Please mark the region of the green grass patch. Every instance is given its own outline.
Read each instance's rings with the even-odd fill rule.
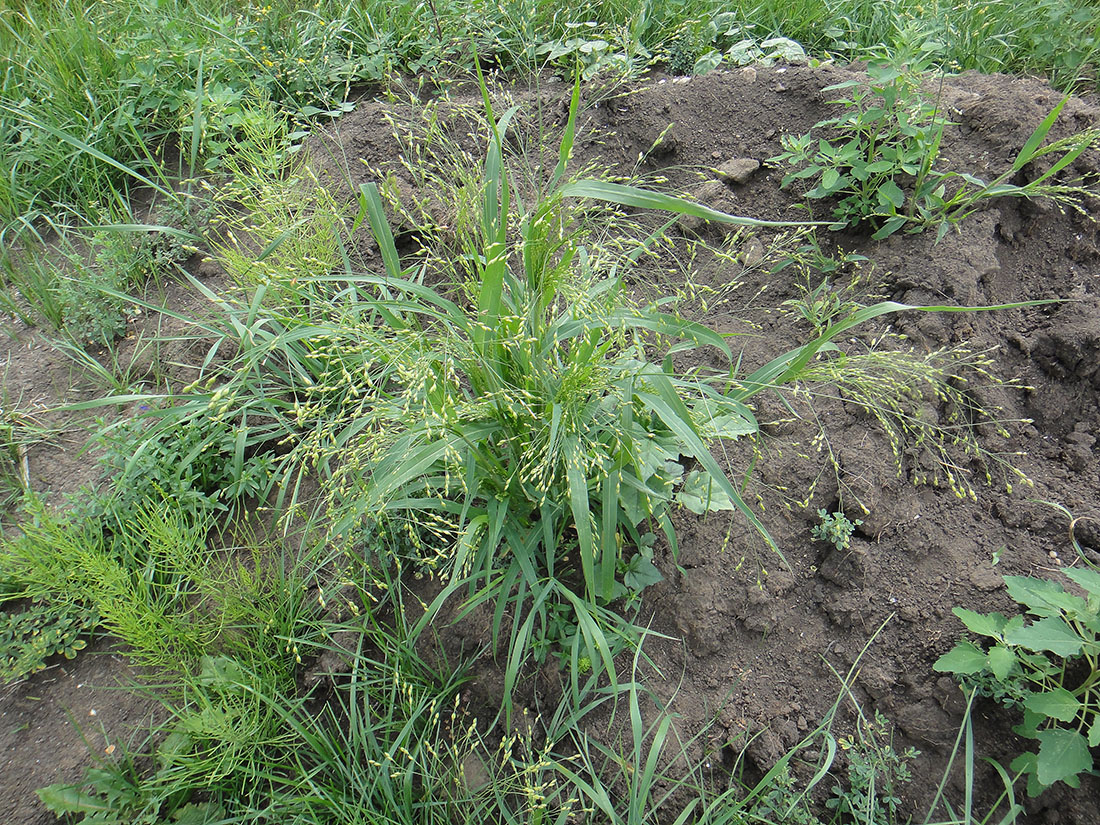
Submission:
[[[109,202],[124,202],[133,182],[101,156],[150,172],[179,146],[182,159],[215,167],[241,136],[252,100],[268,99],[289,122],[301,124],[340,113],[353,85],[384,80],[393,73],[469,71],[475,52],[504,68],[531,72],[550,65],[568,70],[638,72],[656,60],[684,73],[753,58],[763,42],[785,37],[813,55],[858,58],[887,51],[918,34],[941,44],[938,61],[946,69],[1047,74],[1059,88],[1094,85],[1100,18],[1089,0],[1050,0],[1024,5],[1008,2],[953,4],[907,0],[888,7],[859,0],[762,0],[729,4],[659,0],[645,4],[513,0],[491,5],[440,0],[431,4],[276,0],[267,4],[201,0],[75,3],[68,0],[30,0],[0,15],[0,220],[87,214]]]

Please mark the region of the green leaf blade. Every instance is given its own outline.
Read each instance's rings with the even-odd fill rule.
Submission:
[[[1022,627],[1011,629],[1005,633],[1005,641],[1010,644],[1019,645],[1033,651],[1046,651],[1062,657],[1068,657],[1080,654],[1084,643],[1082,638],[1063,620],[1053,617],[1048,617]]]
[[[1087,568],[1069,568],[1062,571],[1065,575],[1093,596],[1100,596],[1100,572]]]
[[[785,227],[819,225],[815,222],[769,221],[727,214],[688,200],[627,185],[597,180],[580,180],[564,185],[561,190],[563,196],[594,199],[640,209],[660,210],[697,217],[721,223],[759,227]]]
[[[987,655],[970,642],[961,641],[953,649],[939,658],[933,665],[933,671],[967,675],[980,672],[987,666]]]
[[[990,651],[987,658],[987,665],[989,669],[998,680],[1002,681],[1008,678],[1012,671],[1018,660],[1012,650],[1001,645],[996,645]]]
[[[1060,686],[1056,686],[1044,692],[1030,696],[1024,703],[1025,708],[1033,712],[1038,713],[1062,722],[1070,722],[1074,720],[1082,708],[1082,704],[1071,692]]]
[[[1043,617],[1057,616],[1064,612],[1076,612],[1085,609],[1085,600],[1066,592],[1062,586],[1056,582],[1029,577],[1007,576],[1004,579],[1007,591],[1012,598],[1028,607],[1030,613]]]
[[[979,635],[995,638],[999,638],[1004,631],[1007,620],[1005,616],[999,613],[982,614],[962,608],[954,608],[952,612],[961,620],[968,630]]]
[[[1048,786],[1058,781],[1073,782],[1081,772],[1091,770],[1093,766],[1093,760],[1088,748],[1088,744],[1084,736],[1074,730],[1054,729],[1039,732],[1038,736],[1040,743],[1036,775],[1039,782]]]

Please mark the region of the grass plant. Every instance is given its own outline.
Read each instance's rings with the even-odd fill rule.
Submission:
[[[998,383],[988,371],[988,356],[960,347],[919,355],[907,350],[891,350],[879,339],[862,352],[840,353],[809,365],[804,376],[809,396],[840,398],[872,417],[886,437],[900,476],[904,472],[913,484],[947,488],[960,498],[976,499],[975,477],[986,484],[1002,483],[1010,492],[1014,483],[1030,484],[1028,478],[1012,464],[1012,454],[985,447],[975,428],[988,425],[1003,442],[1009,441],[1008,421],[999,420],[996,409],[987,409],[973,397],[967,385],[971,382]],[[827,436],[821,432],[818,442]]]
[[[2,393],[0,408],[0,508],[9,509],[31,491],[31,478],[28,451],[32,446],[49,440],[56,433],[25,402],[11,399],[7,393]]]
[[[641,540],[636,527],[650,515],[662,520],[678,473],[668,468],[675,456],[690,451],[713,473],[717,468],[699,433],[735,437],[751,430],[746,409],[698,382],[671,380],[641,352],[645,335],[670,335],[730,352],[722,339],[705,328],[649,308],[632,310],[621,293],[617,275],[596,272],[598,261],[574,238],[566,198],[586,197],[714,214],[702,207],[615,184],[572,182],[565,180],[578,96],[549,189],[525,214],[512,213],[513,192],[504,169],[500,134],[485,97],[493,132],[483,181],[473,205],[460,270],[443,270],[459,287],[459,304],[402,270],[377,189],[365,187],[358,224],[368,218],[385,260],[386,275],[274,277],[256,289],[245,307],[213,297],[227,311],[222,340],[238,351],[219,390],[159,411],[158,433],[205,412],[254,424],[237,432],[244,449],[286,437],[298,442],[283,465],[293,474],[314,465],[334,474],[332,535],[348,539],[384,509],[384,529],[407,528],[419,564],[433,569],[442,563],[454,582],[473,572],[485,598],[519,585],[518,605],[567,599],[578,612],[589,659],[614,672],[605,632],[596,625],[585,599],[606,603],[619,595],[620,529]],[[575,539],[580,549],[570,566],[582,577],[582,597],[561,585],[562,562]],[[545,621],[539,610],[512,632],[513,679],[536,616]],[[721,471],[716,487],[755,520]],[[297,313],[265,310],[267,295],[276,294]],[[512,560],[502,574],[495,563],[502,542]],[[260,257],[273,253],[289,236],[283,231]],[[647,432],[659,440],[642,451]],[[513,254],[522,275],[509,269]],[[444,547],[458,540],[457,556]]]
[[[881,314],[914,308],[886,301],[828,316],[809,342],[750,372],[713,330],[629,297],[621,280],[661,232],[629,242],[606,243],[598,228],[601,211],[614,223],[618,208],[670,211],[748,227],[762,222],[715,212],[698,204],[620,183],[568,175],[580,89],[577,84],[555,167],[528,192],[511,171],[504,138],[518,113],[514,107],[497,117],[484,82],[486,161],[440,180],[456,213],[449,229],[421,226],[421,252],[409,266],[400,258],[377,186],[363,185],[357,219],[340,231],[349,237],[368,224],[383,260],[383,275],[357,274],[344,246],[344,273],[323,274],[280,265],[282,251],[301,252],[300,239],[335,235],[342,222],[333,202],[320,196],[301,215],[263,206],[258,239],[226,252],[243,273],[259,266],[266,276],[240,297],[217,296],[195,281],[217,310],[213,319],[188,321],[211,342],[201,378],[175,398],[128,395],[95,403],[144,402],[150,425],[119,469],[127,476],[181,431],[194,434],[195,445],[177,465],[184,472],[201,456],[233,455],[233,478],[250,479],[248,488],[215,483],[226,495],[278,493],[293,510],[301,478],[317,471],[325,481],[327,539],[363,563],[384,567],[395,560],[371,550],[379,536],[400,537],[398,560],[447,583],[421,621],[425,627],[450,598],[466,593],[461,613],[492,604],[492,641],[506,659],[505,692],[509,698],[532,649],[554,648],[573,666],[573,693],[586,666],[616,682],[615,655],[636,643],[636,631],[611,606],[636,603],[642,589],[660,578],[646,551],[656,528],[676,547],[668,509],[676,501],[699,512],[730,509],[748,520],[775,550],[767,531],[713,456],[708,441],[751,437],[759,430],[749,405],[754,396],[818,377],[874,389],[868,408],[882,411],[911,392],[906,381],[877,382],[859,355],[844,356],[832,342],[838,335]],[[279,140],[255,142],[255,198],[269,198],[283,150]],[[727,367],[679,375],[670,356],[706,346],[716,351]],[[255,479],[244,472],[246,455],[268,468]],[[919,422],[902,433],[926,435]],[[685,474],[683,461],[697,461],[699,468]]]
[[[114,222],[107,217],[99,228],[83,229],[72,227],[57,233],[49,245],[25,236],[18,253],[6,249],[0,258],[4,273],[5,304],[11,314],[30,326],[38,327],[51,336],[58,335],[70,343],[83,348],[111,348],[125,333],[134,308],[129,299],[130,295],[144,293],[150,284],[158,284],[186,254],[178,239],[157,231],[158,227]]]
[[[0,255],[0,261],[4,274],[3,303],[10,316],[17,318],[29,326],[45,325],[56,332],[64,328],[65,306],[59,289],[60,283],[56,272],[41,255],[33,253],[15,257],[9,249]]]
[[[566,823],[580,817],[608,823],[695,822],[711,825],[837,825],[854,820],[882,825],[898,822],[894,783],[905,781],[905,764],[917,755],[893,750],[887,721],[867,718],[849,692],[855,669],[843,678],[838,698],[823,720],[756,782],[693,755],[710,727],[681,740],[676,712],[647,691],[642,650],[635,651],[629,675],[614,689],[598,688],[596,676],[586,680],[579,702],[567,694],[542,715],[524,715],[511,730],[492,738],[465,705],[465,672],[437,655],[425,658],[398,584],[381,591],[367,580],[359,614],[326,627],[355,641],[336,647],[346,665],[319,714],[307,693],[227,656],[206,657],[168,702],[169,717],[138,750],[122,747],[114,757],[99,757],[80,782],[46,787],[38,793],[52,812],[91,815],[106,823],[176,820],[233,824],[274,819],[336,825],[355,823]],[[969,706],[943,780],[924,825],[1009,825],[1020,811],[1008,790],[983,817],[973,806],[974,761]],[[957,814],[943,794],[951,766],[960,750],[965,760],[967,795]],[[611,707],[622,736],[615,747],[591,737],[590,724]],[[844,738],[834,733],[841,707],[849,702],[860,721],[857,734]],[[831,781],[831,804],[821,804],[820,796]],[[936,809],[946,809],[948,818],[935,818]],[[739,751],[746,742],[726,743]]]

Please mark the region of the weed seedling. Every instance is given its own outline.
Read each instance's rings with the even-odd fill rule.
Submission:
[[[820,524],[813,526],[811,533],[815,539],[831,544],[839,551],[846,551],[850,546],[851,538],[857,526],[863,524],[862,520],[850,521],[844,513],[839,511],[830,513],[820,508],[817,512],[821,520]]]
[[[1063,99],[1036,128],[1008,169],[988,183],[968,173],[941,171],[937,166],[944,129],[948,123],[937,101],[930,100],[922,88],[939,45],[931,41],[901,49],[889,59],[868,65],[869,82],[850,80],[824,89],[849,93],[833,102],[844,106],[844,113],[816,124],[814,129],[831,129],[830,139],[812,134],[781,137],[783,152],[768,161],[797,167],[783,178],[783,187],[802,179],[814,183],[804,196],[809,199],[835,199],[833,229],[869,225],[873,230],[872,239],[883,239],[905,227],[914,232],[937,226],[937,239],[992,197],[1046,197],[1064,206],[1080,209],[1079,199],[1093,193],[1080,182],[1054,183],[1054,177],[1100,140],[1100,130],[1087,130],[1043,145],[1068,98]],[[1010,182],[1026,165],[1048,154],[1057,156],[1050,168],[1024,185]]]

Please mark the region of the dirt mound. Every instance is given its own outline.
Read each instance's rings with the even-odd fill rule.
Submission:
[[[989,354],[988,372],[1007,384],[974,382],[972,397],[1009,423],[1007,441],[983,431],[982,443],[1020,467],[1033,485],[996,476],[985,485],[977,462],[958,471],[971,475],[977,500],[920,482],[919,460],[903,453],[898,465],[886,438],[866,413],[839,397],[815,399],[812,414],[823,420],[836,469],[824,472],[813,420],[797,421],[778,405],[757,410],[767,433],[747,489],[790,566],[786,569],[750,529],[729,517],[678,515],[679,556],[660,559],[665,581],[647,593],[642,618],[658,631],[685,643],[651,639],[647,649],[669,681],[657,690],[671,698],[686,737],[718,718],[698,747],[749,743],[749,757],[761,771],[813,727],[837,698],[842,674],[858,670],[853,694],[867,715],[880,711],[897,726],[896,750],[911,744],[923,751],[907,801],[915,813],[935,789],[965,705],[953,680],[931,670],[963,630],[951,608],[1016,610],[1002,586],[1002,575],[1046,575],[1072,559],[1065,516],[1042,501],[1056,501],[1077,515],[1100,515],[1100,467],[1095,446],[1100,427],[1100,232],[1090,216],[1018,198],[995,200],[937,243],[934,231],[873,241],[851,232],[835,236],[840,254],[865,256],[871,292],[906,304],[980,306],[1056,298],[1044,306],[965,314],[901,314],[855,333],[866,344],[889,329],[922,353],[955,346]],[[757,67],[696,78],[660,78],[609,90],[589,90],[574,162],[595,162],[685,193],[717,209],[758,218],[794,221],[808,217],[795,193],[780,188],[784,172],[766,161],[780,153],[782,134],[801,134],[836,111],[826,87],[861,75],[837,67]],[[1062,97],[1038,81],[966,73],[936,89],[952,123],[945,132],[941,164],[990,180],[1009,168],[1030,134]],[[732,310],[699,308],[698,318],[721,331],[753,332],[745,348],[753,365],[805,340],[806,332],[790,315],[752,308],[752,304],[774,307],[800,296],[795,270],[773,273],[760,264],[774,234],[740,235],[736,272],[701,260],[693,276],[714,290],[739,280],[739,295],[767,297]],[[402,176],[387,116],[415,120],[415,108],[367,103],[342,120],[314,154],[327,173],[356,185],[380,170]],[[1058,786],[1029,807],[1028,822],[1100,822],[1096,782],[1088,779],[1079,793]],[[1027,745],[1009,732],[1010,720],[998,706],[981,701],[976,714],[980,752],[1007,762]],[[511,90],[501,96],[538,109],[534,125],[546,135],[564,123],[570,87],[551,81],[536,92]],[[862,521],[846,551],[812,539],[817,510],[841,507]],[[1100,109],[1071,99],[1051,133],[1052,140],[1098,124]],[[462,127],[462,108],[479,106],[478,97],[455,94],[440,119],[472,153],[480,150]],[[685,219],[675,229],[680,250],[694,236],[720,242],[723,228]],[[753,455],[723,455],[733,478],[741,478]],[[1076,176],[1096,176],[1097,157],[1086,153],[1070,171]],[[1020,183],[1044,171],[1028,166],[1020,172]]]

